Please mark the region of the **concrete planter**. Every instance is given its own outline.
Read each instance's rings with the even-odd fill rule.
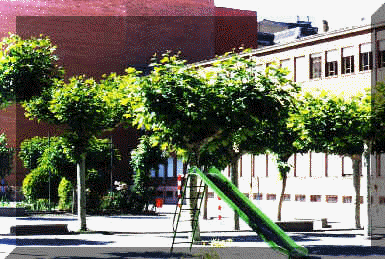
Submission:
[[[288,232],[309,232],[313,231],[314,227],[313,226],[313,221],[284,221],[286,222],[280,221],[282,222],[275,222],[283,231]]]
[[[21,207],[0,207],[0,216],[9,217],[14,217],[25,216],[26,214],[25,208]]]

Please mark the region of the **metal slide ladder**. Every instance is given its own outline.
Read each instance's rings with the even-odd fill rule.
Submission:
[[[194,237],[198,224],[199,220],[199,216],[201,208],[206,186],[201,178],[197,174],[197,182],[199,182],[196,187],[197,191],[196,199],[194,208],[186,207],[191,205],[189,203],[185,204],[185,201],[195,199],[190,197],[186,197],[187,192],[187,188],[190,188],[189,183],[192,174],[186,174],[183,180],[181,193],[180,197],[178,194],[178,199],[174,215],[173,224],[173,240],[170,252],[171,254],[173,251],[174,245],[179,244],[190,244],[189,250],[191,251],[193,243],[193,240],[188,237],[189,241],[176,242],[176,238],[178,233],[183,233],[185,234],[192,233],[192,237]],[[189,226],[193,225],[191,230],[184,231],[178,231],[178,226],[180,227],[180,222],[190,222]],[[195,216],[192,220],[190,215],[191,211],[194,211]],[[182,213],[186,219],[181,219]]]

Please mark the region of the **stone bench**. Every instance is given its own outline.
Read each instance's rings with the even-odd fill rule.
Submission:
[[[283,231],[288,232],[312,232],[314,229],[314,222],[312,221],[282,221],[278,222],[275,222]]]
[[[42,224],[38,224],[36,225],[21,225],[11,226],[10,231],[11,234],[18,235],[52,235],[67,234],[69,233],[67,224],[48,224],[40,225]]]

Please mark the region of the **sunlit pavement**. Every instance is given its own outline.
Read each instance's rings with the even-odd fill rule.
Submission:
[[[1,218],[0,232],[1,236],[0,247],[0,258],[4,258],[13,250],[7,258],[102,258],[174,258],[167,255],[171,246],[173,237],[172,228],[173,214],[170,213],[175,207],[164,206],[159,216],[87,216],[87,225],[91,232],[83,234],[55,235],[15,236],[9,234],[11,225],[52,224],[68,224],[69,231],[75,231],[79,228],[76,216],[68,215],[50,215],[14,218]],[[378,255],[385,258],[385,250],[379,247],[371,247],[371,241],[365,238],[363,230],[355,230],[341,229],[344,224],[334,224],[340,228],[331,230],[297,233],[288,233],[298,244],[307,247],[311,253],[324,258],[336,258],[356,256],[365,256]],[[231,217],[226,217],[221,220],[216,219],[206,220],[201,220],[201,238],[207,243],[219,242],[223,246],[233,248],[233,252],[239,250],[244,256],[238,254],[237,258],[246,258],[246,251],[254,254],[258,251],[265,253],[272,252],[264,242],[245,224],[241,222],[241,231],[233,232],[233,221]],[[179,233],[176,241],[188,241],[188,233]],[[189,230],[189,222],[181,222],[177,230]],[[183,251],[188,252],[187,243],[176,247],[182,247]],[[232,253],[221,247],[222,251],[227,251],[228,257]],[[199,251],[200,246],[195,246],[195,251]],[[280,258],[278,253],[272,258]],[[181,255],[175,258],[188,258]],[[107,256],[104,251],[110,251]],[[223,254],[220,258],[227,258]],[[256,256],[251,258],[265,258]]]

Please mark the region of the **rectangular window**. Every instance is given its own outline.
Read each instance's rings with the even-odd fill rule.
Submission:
[[[342,74],[354,73],[354,49],[353,47],[349,47],[347,48],[343,48],[342,51]]]
[[[307,70],[308,72],[307,65],[308,67],[305,56],[301,56],[303,57],[296,57],[295,60],[295,64],[294,69],[295,73],[295,79],[294,77],[295,82],[303,82],[307,80]]]
[[[321,202],[321,195],[310,195],[310,201],[313,202]]]
[[[267,194],[266,199],[269,200],[276,200],[276,194]]]
[[[343,196],[342,198],[342,202],[345,203],[352,203],[352,196]]]
[[[304,202],[306,201],[306,195],[300,194],[296,194],[295,197],[295,201]]]
[[[326,202],[329,203],[337,203],[338,201],[338,196],[336,195],[326,195]]]
[[[373,66],[373,57],[371,49],[371,43],[360,44],[360,71],[363,71],[372,70]]]
[[[284,194],[283,197],[283,201],[290,201],[291,198],[290,194]]]
[[[379,196],[379,204],[385,204],[385,197],[383,196]]]
[[[262,200],[262,193],[254,193],[253,195],[253,199],[256,200]]]
[[[338,58],[339,60],[338,52],[337,50],[333,50],[331,51],[327,51],[326,56],[325,71],[325,75],[326,77],[338,75]]]
[[[318,54],[311,54],[310,59],[310,79],[321,78],[322,68],[321,69],[322,59],[322,54],[320,53],[316,53]]]
[[[378,48],[379,49],[378,54],[378,67],[380,68],[385,67],[385,40],[381,40],[383,41],[379,41]]]
[[[174,192],[172,191],[167,191],[166,193],[166,197],[169,198],[175,197],[174,196]]]

